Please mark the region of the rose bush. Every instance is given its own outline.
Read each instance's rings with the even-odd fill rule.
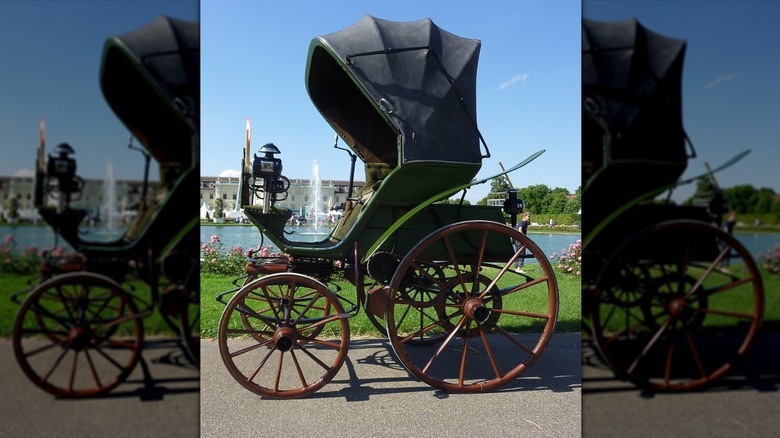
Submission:
[[[0,273],[20,275],[33,275],[38,273],[41,265],[45,258],[57,258],[67,256],[66,248],[62,247],[47,248],[39,251],[35,246],[29,246],[22,251],[17,250],[18,245],[13,236],[8,233],[0,244]]]
[[[201,272],[205,273],[234,276],[244,275],[247,261],[251,258],[276,257],[282,256],[282,254],[274,251],[272,245],[264,246],[260,245],[256,248],[252,248],[245,250],[240,246],[234,246],[228,250],[220,240],[218,235],[213,235],[208,243],[201,243]]]
[[[780,244],[777,244],[773,249],[763,254],[759,254],[756,258],[759,265],[763,267],[767,272],[774,274],[780,273]]]
[[[553,267],[565,273],[578,276],[582,276],[582,260],[581,256],[582,248],[582,240],[580,239],[570,245],[568,249],[561,249],[560,254],[555,252],[551,254],[550,258],[552,262]]]

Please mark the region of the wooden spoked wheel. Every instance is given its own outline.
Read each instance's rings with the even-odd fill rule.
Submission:
[[[263,318],[260,319],[253,317],[247,313],[238,312],[244,327],[248,330],[250,335],[260,342],[263,342],[268,339],[262,336],[270,330],[274,330],[269,328],[268,320]],[[330,301],[326,300],[319,305],[323,306],[321,310],[324,315],[331,314]],[[242,285],[245,286],[262,276],[255,274],[249,274]],[[267,316],[272,316],[273,309],[269,307],[261,311],[260,315]],[[311,337],[316,337],[324,326],[318,326],[308,335]],[[291,309],[295,312],[302,310],[300,304],[298,307]],[[271,294],[277,293],[273,290],[269,290],[268,293]],[[307,342],[305,339],[301,342]]]
[[[389,340],[400,362],[416,377],[434,387],[453,392],[481,392],[497,388],[515,379],[528,369],[542,353],[553,333],[558,311],[558,290],[555,276],[547,257],[527,236],[503,224],[487,221],[467,221],[444,227],[427,236],[405,256],[392,279],[386,322]],[[514,272],[514,261],[525,253],[524,274]],[[435,343],[425,346],[421,339],[436,339]],[[426,295],[412,294],[410,290],[426,290]],[[441,275],[431,274],[431,266],[436,266]],[[520,242],[516,250],[513,241]]]
[[[321,282],[303,275],[292,273],[282,273],[264,276],[242,287],[229,301],[220,319],[218,337],[220,354],[231,375],[244,387],[255,393],[272,398],[288,398],[301,397],[315,392],[334,377],[345,360],[349,342],[349,325],[342,305],[336,296]]]
[[[42,283],[32,290],[21,306],[15,318],[12,341],[16,360],[27,377],[35,384],[44,390],[59,397],[90,397],[105,394],[125,380],[133,370],[139,358],[143,343],[143,333],[141,317],[133,300],[116,282],[104,276],[92,273],[78,272],[56,276]]]
[[[642,231],[624,243],[606,263],[595,285],[596,294],[591,323],[594,340],[602,357],[618,376],[643,387],[658,391],[683,391],[697,389],[723,376],[748,349],[757,335],[763,315],[764,295],[760,274],[749,252],[730,235],[706,223],[682,220],[659,223]]]

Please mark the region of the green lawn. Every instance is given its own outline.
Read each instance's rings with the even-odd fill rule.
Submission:
[[[19,307],[11,298],[14,293],[31,288],[27,283],[31,280],[27,277],[7,274],[0,274],[0,338],[5,337],[10,337],[16,313]],[[169,328],[155,308],[153,313],[143,319],[144,332],[148,335],[179,335],[171,330]],[[144,302],[138,301],[139,311],[150,299],[149,287],[139,281],[132,282],[132,286],[135,290],[131,293]]]
[[[220,317],[225,306],[215,299],[218,294],[233,288],[232,277],[209,274],[201,274],[201,337],[206,338],[215,338]],[[581,302],[580,298],[581,288],[580,277],[558,274],[557,278],[559,290],[559,314],[555,332],[576,332],[580,330],[581,324]],[[356,316],[349,320],[351,336],[385,336],[385,334],[378,332],[366,315],[365,311],[361,309]],[[346,281],[337,283],[342,288],[340,295],[347,297],[355,297],[354,287]],[[227,302],[231,295],[226,295]]]
[[[232,288],[232,277],[212,275],[201,275],[201,308],[202,314],[201,331],[203,338],[212,338],[216,336],[216,328],[224,305],[214,300],[217,294]],[[560,307],[558,320],[556,332],[575,332],[580,330],[581,307],[580,292],[580,277],[557,274],[560,298]],[[14,292],[27,288],[28,278],[14,275],[0,274],[0,337],[9,337],[14,317],[18,307],[10,298]],[[780,331],[780,276],[763,273],[765,297],[765,306],[763,331]],[[362,311],[350,321],[350,329],[354,336],[379,336],[379,334]],[[150,334],[166,334],[170,332],[161,317],[156,313],[144,319],[145,331]],[[139,290],[134,293],[143,299],[148,301],[148,292]]]

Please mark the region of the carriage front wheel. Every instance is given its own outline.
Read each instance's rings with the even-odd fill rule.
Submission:
[[[53,277],[34,288],[23,302],[15,318],[12,341],[16,360],[27,377],[40,388],[59,397],[90,397],[105,394],[125,380],[132,371],[140,357],[143,341],[142,321],[132,297],[116,282],[102,275],[84,272],[74,272]]]
[[[335,376],[345,360],[349,342],[349,328],[347,316],[339,299],[320,281],[297,273],[280,273],[265,276],[243,286],[229,301],[220,319],[218,335],[220,355],[230,374],[246,389],[261,395],[273,398],[287,398],[302,397],[318,390]]]
[[[721,377],[745,354],[757,335],[763,314],[764,293],[760,274],[750,253],[732,236],[706,223],[686,220],[662,222],[645,229],[626,241],[608,260],[596,282],[591,325],[596,346],[604,360],[619,376],[640,386],[659,391],[683,391],[699,388]]]
[[[543,352],[553,333],[558,311],[558,289],[555,275],[545,253],[525,235],[503,224],[489,221],[466,221],[447,226],[432,233],[420,242],[403,258],[392,279],[386,316],[388,338],[396,355],[409,372],[429,385],[452,392],[480,392],[495,389],[514,380],[529,368]],[[522,273],[515,271],[515,261],[520,257],[526,257]],[[421,341],[431,338],[440,341],[429,345]],[[411,294],[410,290],[427,292]]]

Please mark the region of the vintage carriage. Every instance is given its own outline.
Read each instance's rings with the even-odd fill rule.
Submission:
[[[476,123],[476,73],[480,42],[447,33],[428,19],[412,22],[393,22],[366,16],[355,24],[335,33],[312,39],[304,78],[311,101],[348,147],[353,165],[346,211],[329,236],[318,242],[306,243],[284,228],[293,212],[281,206],[290,183],[283,175],[279,147],[266,143],[250,163],[248,143],[245,155],[241,197],[245,215],[283,254],[249,259],[245,275],[235,281],[237,287],[216,297],[226,305],[218,329],[219,352],[230,374],[244,387],[263,396],[282,398],[305,396],[321,388],[337,374],[346,356],[350,338],[350,319],[363,308],[372,323],[386,335],[399,361],[417,378],[439,389],[458,392],[481,392],[504,386],[528,369],[541,354],[552,336],[558,311],[558,291],[555,275],[545,254],[528,237],[509,226],[500,207],[436,203],[484,180],[474,181],[483,159],[490,156]],[[351,191],[356,157],[365,165],[365,184],[356,194]],[[524,206],[513,191],[503,207],[513,221]],[[527,257],[526,272],[516,272],[512,264],[520,257]],[[541,150],[509,170],[514,171],[541,155]]]
[[[717,169],[704,173],[701,178],[709,178],[710,194],[692,206],[678,206],[658,195],[700,178],[680,181],[688,160],[696,155],[682,125],[681,86],[685,41],[666,37],[647,29],[634,19],[616,22],[585,21],[582,29],[583,53],[583,223],[583,320],[601,357],[616,375],[648,389],[662,391],[682,391],[700,388],[726,374],[755,340],[762,320],[764,295],[760,273],[748,250],[719,225],[728,207],[712,175],[743,157],[746,151]]]
[[[183,349],[196,365],[199,359],[198,197],[192,189],[199,182],[199,24],[161,16],[138,30],[110,38],[104,44],[100,75],[101,89],[108,104],[143,147],[129,146],[142,152],[146,166],[140,204],[136,218],[122,236],[107,240],[96,238],[93,230],[80,228],[87,212],[75,205],[84,188],[84,181],[77,175],[74,148],[63,142],[46,158],[44,135],[38,152],[35,197],[35,204],[44,220],[76,251],[75,255],[47,257],[41,267],[41,283],[12,297],[20,304],[13,326],[13,346],[16,359],[26,376],[40,388],[61,397],[86,397],[106,394],[126,379],[139,361],[144,339],[142,319],[158,309],[167,323],[181,336]],[[149,166],[152,157],[159,165],[159,181],[153,191],[148,190]],[[145,300],[136,289],[150,290],[150,298]],[[56,199],[56,207],[46,201]]]

